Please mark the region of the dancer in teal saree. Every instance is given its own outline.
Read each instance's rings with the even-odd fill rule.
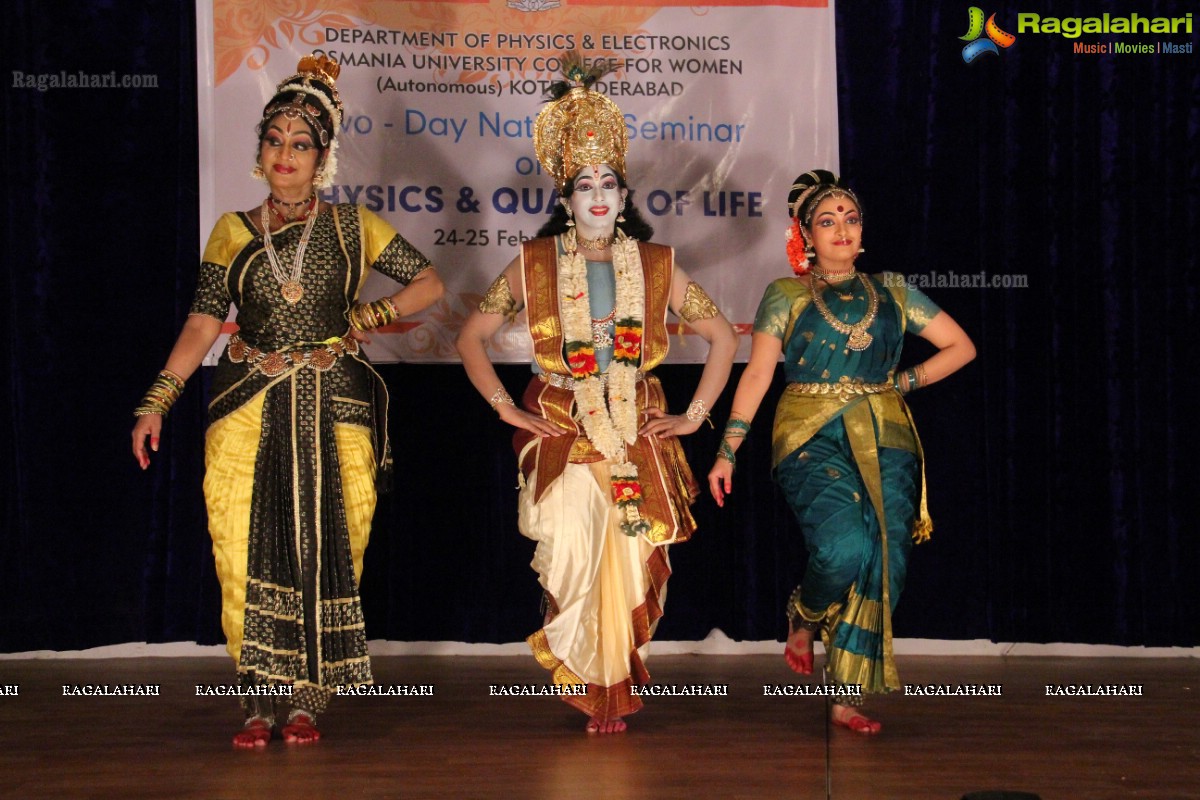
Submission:
[[[827,654],[826,673],[845,691],[834,700],[833,722],[865,735],[880,732],[882,725],[860,712],[862,694],[884,693],[901,687],[892,652],[891,616],[902,589],[912,542],[927,539],[932,529],[926,508],[922,449],[909,409],[901,396],[951,375],[975,357],[974,345],[959,325],[898,273],[859,273],[854,263],[862,251],[862,209],[855,195],[827,170],[816,170],[797,177],[789,193],[789,259],[797,276],[778,279],[767,287],[756,316],[750,360],[741,378],[709,485],[719,506],[731,491],[737,452],[770,384],[781,354],[788,383],[777,407],[772,438],[775,475],[801,526],[809,556],[805,575],[788,602],[789,635],[784,656],[794,671],[810,675],[813,665],[812,639],[819,630]],[[925,337],[939,351],[925,362],[899,370],[904,333]]]

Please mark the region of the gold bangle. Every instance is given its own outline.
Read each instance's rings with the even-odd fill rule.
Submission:
[[[347,316],[352,328],[361,331],[371,330],[388,325],[399,317],[398,311],[390,297],[386,296],[371,303],[354,305],[349,311]]]
[[[400,312],[391,296],[383,296],[380,301],[386,306],[389,313],[389,318],[388,323],[393,322],[400,317]]]
[[[165,369],[161,370],[145,393],[140,403],[133,412],[135,417],[153,414],[159,414],[165,417],[173,405],[181,395],[185,382],[178,374]]]

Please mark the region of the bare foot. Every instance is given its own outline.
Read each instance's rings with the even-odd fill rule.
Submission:
[[[785,651],[785,658],[789,666],[798,673],[806,675],[813,674],[813,652],[812,643],[815,632],[802,626],[793,628],[790,624]]]
[[[315,719],[309,714],[297,711],[293,711],[289,718],[288,724],[283,727],[282,734],[285,742],[289,744],[310,744],[320,739],[320,733],[315,724]]]
[[[834,724],[848,729],[856,733],[867,735],[874,735],[879,733],[883,727],[881,723],[867,717],[853,707],[834,703],[831,714]]]
[[[594,717],[590,719],[585,728],[587,733],[603,734],[620,733],[626,731],[627,727],[626,723],[620,718],[605,720]]]
[[[272,726],[269,721],[261,717],[252,717],[246,720],[244,727],[235,734],[232,741],[235,747],[248,749],[252,748],[265,747],[272,737]]]

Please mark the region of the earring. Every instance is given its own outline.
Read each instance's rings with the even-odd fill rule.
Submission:
[[[572,210],[568,207],[566,207],[567,222],[566,223],[567,227],[574,227],[575,223],[573,219],[573,214]]]
[[[858,253],[861,254],[866,252],[864,248],[860,246]]]
[[[628,204],[627,198],[623,203],[621,210],[616,218],[616,223],[623,223],[626,221],[624,215],[624,211]]]
[[[323,182],[325,178],[324,174],[323,169],[319,169],[314,172],[313,181],[314,186],[320,186]]]
[[[265,181],[266,177],[260,163],[255,166],[252,170],[251,175],[254,179],[259,180]]]
[[[805,256],[807,260],[811,262],[815,262],[816,256],[815,249],[812,245],[808,245],[805,249]]]

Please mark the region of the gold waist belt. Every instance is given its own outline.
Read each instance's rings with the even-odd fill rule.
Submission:
[[[235,363],[245,363],[260,370],[266,376],[275,377],[292,368],[310,366],[318,371],[325,371],[333,367],[339,358],[346,354],[353,355],[359,353],[359,343],[351,335],[309,348],[299,347],[295,349],[276,351],[265,351],[247,344],[237,333],[229,337],[228,354],[231,361]]]
[[[538,378],[543,382],[548,383],[554,387],[573,391],[578,381],[570,376],[556,373],[538,373]],[[598,377],[603,388],[607,386],[608,375],[602,372]],[[644,376],[640,371],[637,377],[638,382],[642,380]]]
[[[862,379],[843,376],[836,382],[803,383],[797,382],[789,383],[785,390],[792,394],[804,396],[830,396],[838,398],[843,402],[847,402],[854,397],[873,394],[877,394],[894,391],[894,384],[890,382],[872,384],[864,383]]]

